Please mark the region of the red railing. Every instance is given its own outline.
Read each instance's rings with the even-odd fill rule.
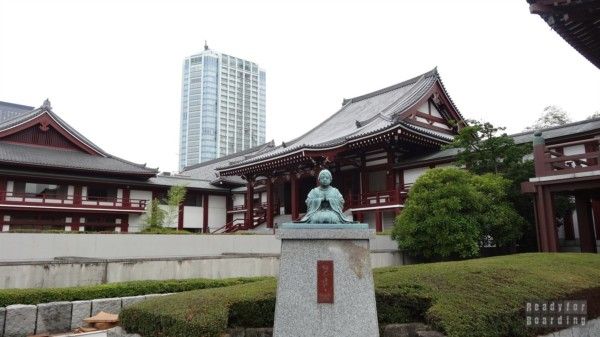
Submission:
[[[95,208],[118,209],[122,209],[140,211],[144,211],[148,200],[140,199],[132,199],[105,197],[84,197],[79,200],[75,199],[75,195],[40,194],[9,192],[0,192],[0,204],[24,205],[45,206],[58,206],[68,208]]]
[[[254,208],[253,217],[253,221],[251,225],[249,225],[245,222],[245,218],[238,218],[234,219],[223,226],[218,228],[210,233],[212,234],[227,233],[231,233],[235,232],[239,230],[244,230],[253,229],[265,223],[267,214],[266,209],[266,203],[262,203],[259,207]],[[276,213],[276,209],[274,208],[273,212]]]
[[[346,201],[345,208],[357,208],[374,207],[394,205],[401,205],[405,202],[408,190],[404,189],[397,189],[393,190],[376,192],[370,192],[361,194],[349,195]]]
[[[589,171],[600,170],[600,151],[598,150],[599,138],[580,140],[546,146],[542,144],[534,145],[534,157],[536,176],[542,176],[566,174]],[[566,155],[563,152],[566,147],[576,146],[579,145],[584,145],[585,153]],[[589,151],[590,148],[594,150]]]

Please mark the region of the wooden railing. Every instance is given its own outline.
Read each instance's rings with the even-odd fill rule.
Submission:
[[[144,211],[147,204],[147,200],[141,199],[117,198],[107,197],[84,197],[79,200],[76,199],[74,195],[44,194],[21,193],[15,192],[0,192],[0,204],[42,206],[58,206],[66,208],[94,208],[117,209],[123,209],[140,211]]]
[[[407,196],[407,189],[396,189],[394,190],[375,192],[361,193],[363,194],[348,195],[346,201],[345,208],[358,208],[373,207],[393,205],[404,204]]]
[[[589,171],[600,170],[600,152],[598,147],[600,143],[600,138],[595,138],[568,142],[545,146],[543,142],[534,146],[534,157],[536,177],[544,176],[566,174]],[[579,145],[584,145],[586,152],[577,154],[565,155],[563,152],[565,148]],[[588,149],[594,149],[591,151]]]

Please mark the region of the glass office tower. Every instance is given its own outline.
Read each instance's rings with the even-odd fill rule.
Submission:
[[[266,76],[264,70],[260,69],[256,63],[213,51],[205,45],[205,50],[201,53],[185,58],[183,66],[182,101],[180,135],[179,170],[189,166],[253,147],[265,142],[265,130]]]

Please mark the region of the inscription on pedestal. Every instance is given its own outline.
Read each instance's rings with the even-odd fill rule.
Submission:
[[[317,260],[317,303],[334,303],[334,289],[333,266],[333,260]]]

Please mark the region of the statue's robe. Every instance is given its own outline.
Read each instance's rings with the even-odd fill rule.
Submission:
[[[313,188],[309,193],[306,200],[307,208],[307,212],[303,218],[298,222],[311,223],[327,223],[331,224],[344,223],[352,223],[352,219],[347,219],[342,212],[343,211],[344,199],[340,192],[335,188],[331,186],[325,187],[327,188],[319,187]]]

